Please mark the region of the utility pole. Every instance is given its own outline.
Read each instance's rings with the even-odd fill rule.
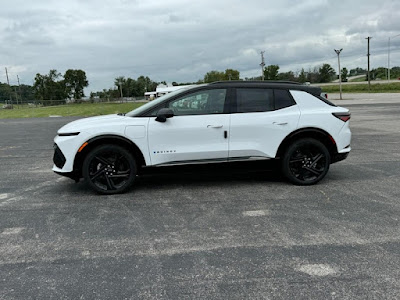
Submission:
[[[367,55],[368,59],[368,89],[370,92],[370,39],[372,39],[372,37],[368,37],[366,38],[368,41],[368,51]]]
[[[391,38],[395,38],[400,36],[400,34],[393,36],[388,38],[388,74],[387,79],[389,82],[390,78],[390,52],[391,42]]]
[[[264,81],[264,68],[265,64],[264,55],[265,51],[262,51],[260,52],[261,56],[261,63],[260,63],[262,74],[262,81]]]
[[[8,72],[7,67],[5,67],[6,76],[8,85],[10,89],[11,90],[11,89],[9,81]],[[10,102],[11,108],[13,107],[12,104],[12,97],[11,92],[10,90]]]
[[[340,60],[339,56],[341,52],[343,49],[338,50],[334,49],[334,50],[336,53],[338,57],[338,62],[339,74],[339,78],[340,94],[340,100],[342,100],[342,80],[341,75]]]
[[[389,84],[390,76],[390,38],[389,36],[388,49],[388,82]]]
[[[22,96],[19,77],[17,74],[18,88],[18,90],[20,99],[20,103],[22,107]]]
[[[122,80],[120,83],[120,88],[121,102],[123,101],[123,97],[122,86]]]

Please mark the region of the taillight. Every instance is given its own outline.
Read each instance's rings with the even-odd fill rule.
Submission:
[[[349,113],[332,113],[332,115],[341,120],[344,122],[346,122],[351,118],[351,114]]]

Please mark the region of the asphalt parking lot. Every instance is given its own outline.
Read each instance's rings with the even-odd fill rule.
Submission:
[[[262,169],[258,164],[253,171],[226,166],[168,169],[161,173],[148,172],[137,180],[136,187],[124,195],[102,196],[93,194],[82,182],[77,184],[52,172],[53,138],[58,128],[74,118],[53,118],[0,120],[0,299],[399,299],[400,288],[400,98],[389,101],[342,101],[352,112],[353,149],[347,160],[333,165],[326,178],[318,185],[307,187],[294,186],[277,177],[273,168]]]

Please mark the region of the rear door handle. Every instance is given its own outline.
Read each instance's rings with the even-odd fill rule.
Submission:
[[[221,128],[224,126],[222,125],[207,125],[207,128]]]
[[[281,126],[286,125],[289,123],[287,122],[273,122],[274,125],[280,125]]]

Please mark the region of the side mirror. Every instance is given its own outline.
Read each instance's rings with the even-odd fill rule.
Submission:
[[[174,113],[172,109],[168,108],[161,108],[157,113],[156,118],[155,120],[159,122],[166,122],[167,118],[170,118],[174,116]]]

